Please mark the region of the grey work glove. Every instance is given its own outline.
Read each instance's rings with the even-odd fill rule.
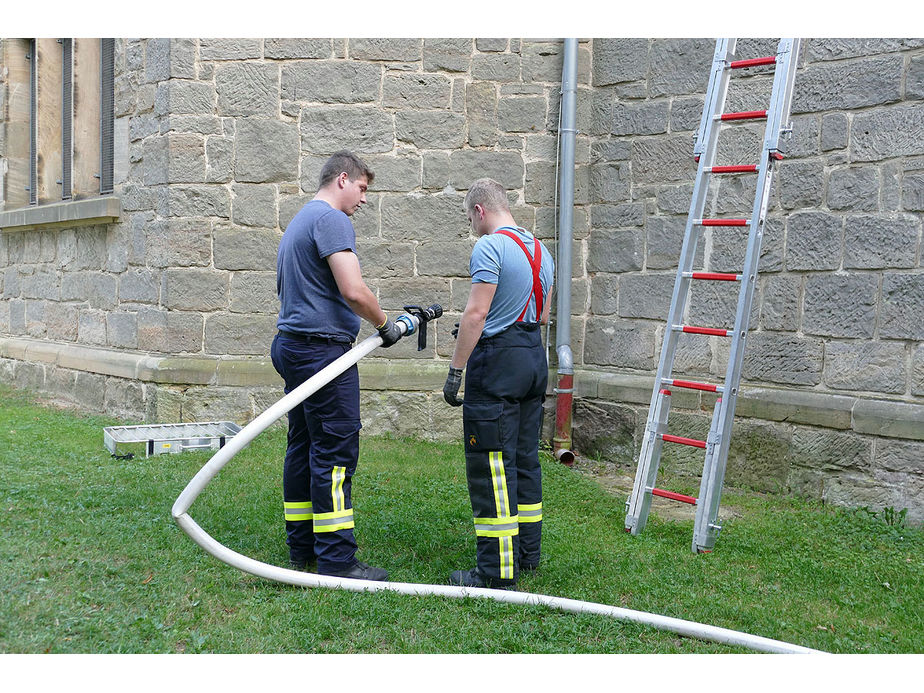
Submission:
[[[377,330],[383,341],[382,346],[386,348],[391,346],[397,342],[403,335],[403,334],[397,324],[390,319],[386,319],[385,324]]]
[[[446,402],[452,406],[462,406],[463,400],[458,398],[458,392],[462,383],[463,369],[450,367],[448,376],[443,389],[444,398]]]

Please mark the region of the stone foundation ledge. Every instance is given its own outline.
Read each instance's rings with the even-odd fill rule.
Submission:
[[[162,356],[115,350],[100,347],[16,337],[0,337],[0,358],[61,368],[159,385],[196,385],[282,389],[282,382],[267,357],[222,357],[199,355]],[[736,405],[736,416],[763,420],[806,425],[886,437],[920,441],[924,439],[924,403],[881,399],[813,390],[798,390],[759,385],[743,385]],[[362,389],[366,391],[396,391],[440,393],[445,379],[448,364],[442,360],[366,358],[358,363]],[[588,369],[574,369],[575,398],[641,405],[647,405],[651,398],[654,376]],[[675,389],[672,408],[711,411],[715,401],[715,394]],[[558,377],[553,368],[549,374],[549,395],[553,394]]]
[[[740,417],[853,431],[858,433],[914,440],[924,440],[924,403],[880,399],[815,390],[802,390],[743,383],[737,399],[735,415]],[[575,398],[643,405],[648,405],[651,400],[654,378],[648,375],[617,373],[585,369],[575,369]],[[672,408],[713,411],[716,394],[675,388],[672,392]]]

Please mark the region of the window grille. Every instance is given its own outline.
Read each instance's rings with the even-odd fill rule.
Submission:
[[[62,187],[61,196],[65,201],[72,198],[73,132],[73,39],[60,39],[62,46],[62,179]]]
[[[114,38],[102,38],[100,42],[100,56],[101,62],[100,69],[101,81],[100,117],[100,194],[113,193],[114,130]]]
[[[29,44],[29,51],[26,58],[30,61],[30,82],[29,86],[30,98],[30,116],[29,120],[30,140],[29,183],[28,187],[29,195],[29,205],[37,204],[37,114],[37,47],[35,39],[30,39]]]

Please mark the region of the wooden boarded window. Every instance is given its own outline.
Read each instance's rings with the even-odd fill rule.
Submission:
[[[8,39],[3,41],[3,62],[8,71],[7,161],[4,208],[9,210],[26,206],[89,198],[114,192],[114,39],[39,39]]]

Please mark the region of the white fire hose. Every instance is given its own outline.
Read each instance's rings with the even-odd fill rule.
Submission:
[[[410,595],[432,595],[455,598],[478,597],[513,604],[542,605],[565,612],[595,614],[647,625],[684,636],[772,653],[823,653],[817,650],[732,630],[671,617],[596,603],[508,590],[411,583],[383,582],[326,576],[278,567],[249,558],[222,545],[202,529],[188,514],[190,506],[206,486],[234,456],[274,422],[383,343],[381,336],[373,335],[361,342],[289,393],[248,424],[232,438],[205,464],[184,489],[172,507],[172,515],[177,523],[195,543],[219,560],[252,575],[297,586],[330,588],[359,592],[387,591]],[[443,314],[438,305],[417,314],[406,313],[395,320],[406,336],[412,334],[420,327],[424,331],[426,321]]]

